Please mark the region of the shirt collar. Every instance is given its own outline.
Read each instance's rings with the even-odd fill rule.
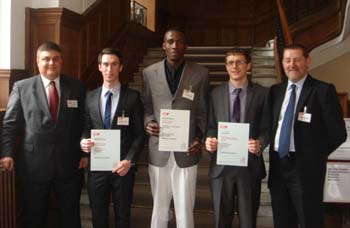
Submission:
[[[119,82],[117,85],[110,89],[105,88],[107,87],[102,86],[102,91],[101,93],[104,97],[107,91],[113,92],[111,93],[114,95],[118,94],[120,93],[121,85]]]
[[[291,89],[291,85],[294,84],[296,85],[297,89],[298,90],[300,91],[303,86],[304,83],[307,77],[307,76],[306,74],[303,78],[296,82],[293,82],[289,80],[288,81],[287,89],[289,89],[287,90]]]
[[[59,88],[60,86],[60,76],[56,77],[54,80],[51,80],[47,78],[42,75],[40,75],[41,78],[45,89],[46,88],[49,86],[49,85],[51,81],[54,81],[55,83],[56,88]]]
[[[240,89],[235,87],[231,84],[233,83],[228,82],[229,86],[229,93],[232,94],[233,94],[236,89]],[[248,82],[247,82],[241,87],[242,91],[240,92],[245,93],[246,91],[248,86]]]

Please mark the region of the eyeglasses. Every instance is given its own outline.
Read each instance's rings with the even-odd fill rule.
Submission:
[[[238,67],[243,65],[246,64],[247,64],[247,62],[242,60],[238,61],[230,61],[226,63],[226,65],[233,66],[236,64],[237,67],[238,65]]]

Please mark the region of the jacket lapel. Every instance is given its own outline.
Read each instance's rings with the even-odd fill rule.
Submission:
[[[159,86],[165,90],[166,94],[164,93],[167,97],[172,99],[173,98],[167,81],[166,79],[166,75],[165,71],[164,62],[165,60],[161,61],[163,62],[160,62],[159,68],[155,70],[155,78],[154,82],[158,84],[159,84]]]
[[[57,122],[61,121],[63,117],[64,113],[68,112],[67,111],[67,100],[69,99],[71,91],[69,87],[69,85],[65,79],[65,78],[61,76],[60,79],[60,95],[61,93],[59,105],[58,117]]]
[[[122,85],[121,85],[119,97],[119,99],[116,111],[115,110],[114,116],[113,118],[111,127],[112,129],[116,127],[114,126],[117,126],[117,120],[119,116],[122,116],[122,113],[124,110],[127,95],[125,89],[126,88]]]
[[[245,111],[245,120],[244,118],[243,122],[248,122],[249,116],[247,115],[251,112],[248,112],[249,108],[251,107],[251,103],[253,99],[254,94],[253,91],[253,87],[251,83],[249,81],[248,83],[247,92],[246,103],[244,113]]]
[[[286,89],[288,84],[287,81],[277,88],[277,89],[274,99],[276,99],[275,103],[274,101],[274,106],[273,111],[274,109],[273,116],[273,127],[274,131],[276,131],[279,118],[280,113],[282,106],[282,105],[284,98]]]
[[[95,104],[91,106],[91,114],[90,116],[94,117],[93,123],[94,122],[99,127],[97,128],[102,128],[103,130],[104,126],[103,117],[102,117],[100,108],[101,106],[100,102],[101,104],[100,98],[102,90],[102,87],[97,88],[92,96],[91,104]],[[87,103],[86,105],[88,105]]]
[[[313,80],[311,76],[309,75],[308,75],[305,81],[300,94],[297,105],[294,118],[295,118],[295,122],[298,116],[298,113],[303,110],[303,106],[305,106],[307,99],[308,98],[310,93],[312,89],[312,82]]]
[[[222,90],[221,91],[222,94],[221,95],[223,103],[223,122],[230,122],[230,102],[229,85],[230,84],[226,83],[224,89]]]
[[[47,98],[45,89],[40,75],[37,75],[35,81],[35,83],[33,89],[33,93],[34,97],[36,97],[38,102],[37,103],[39,108],[40,108],[45,111],[46,116],[47,116],[52,120],[51,114],[49,110],[49,103]]]

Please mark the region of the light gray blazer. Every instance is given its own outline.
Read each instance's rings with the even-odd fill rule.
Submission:
[[[196,64],[188,62],[186,62],[183,71],[176,93],[173,97],[170,91],[166,77],[164,65],[164,60],[145,68],[143,72],[144,87],[143,92],[144,112],[145,110],[144,120],[145,126],[149,121],[153,120],[159,123],[160,117],[160,109],[165,109],[190,110],[190,122],[189,145],[191,144],[195,136],[196,128],[199,128],[204,135],[206,131],[207,119],[207,103],[208,85],[209,77],[207,69]],[[148,141],[149,151],[149,163],[155,166],[162,167],[166,165],[170,155],[170,152],[158,151],[158,137],[150,136]],[[176,162],[179,167],[189,167],[197,164],[200,159],[201,155],[189,156],[185,153],[178,152],[174,154]],[[182,97],[184,89],[189,89],[191,86],[194,97],[193,101]]]

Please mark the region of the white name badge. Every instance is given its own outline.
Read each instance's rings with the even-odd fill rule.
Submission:
[[[309,123],[311,122],[311,117],[313,116],[309,113],[303,112],[299,112],[298,117],[298,121]]]
[[[129,126],[129,117],[127,117],[121,116],[123,117],[118,117],[117,121],[117,125],[124,126]]]
[[[67,107],[70,108],[78,108],[78,101],[76,100],[67,100]]]
[[[194,96],[195,94],[190,90],[188,90],[184,89],[182,97],[188,99],[192,101],[194,100]]]

